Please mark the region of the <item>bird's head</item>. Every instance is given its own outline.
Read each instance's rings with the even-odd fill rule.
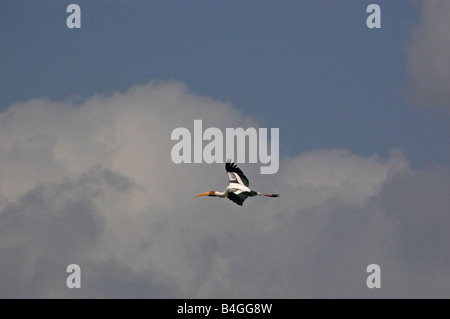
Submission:
[[[193,197],[207,196],[214,197],[215,197],[215,193],[217,192],[213,191],[209,191],[211,192],[207,192],[205,193],[199,194]]]

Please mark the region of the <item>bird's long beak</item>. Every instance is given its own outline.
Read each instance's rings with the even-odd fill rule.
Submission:
[[[212,194],[210,192],[206,192],[206,193],[199,194],[195,196],[194,197],[194,198],[202,196],[209,196]]]

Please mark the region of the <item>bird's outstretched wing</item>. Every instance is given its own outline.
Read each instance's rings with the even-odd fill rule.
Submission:
[[[249,187],[249,181],[247,177],[243,174],[242,170],[238,168],[236,164],[229,162],[227,162],[225,167],[229,180],[230,183],[236,183]]]
[[[259,193],[252,191],[248,192],[236,189],[234,189],[230,191],[228,195],[228,199],[240,206],[243,206],[244,201],[249,197],[252,197],[257,195]]]

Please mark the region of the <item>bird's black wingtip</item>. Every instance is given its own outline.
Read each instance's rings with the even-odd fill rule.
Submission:
[[[242,207],[243,205],[243,201],[242,203],[229,198],[231,201],[237,205]]]
[[[229,172],[239,172],[240,170],[235,163],[230,160],[227,160],[225,167],[226,171]]]

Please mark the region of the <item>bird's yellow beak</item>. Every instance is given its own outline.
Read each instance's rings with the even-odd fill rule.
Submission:
[[[211,196],[211,192],[207,192],[205,193],[199,194],[195,196],[194,197],[194,198],[202,196]]]

